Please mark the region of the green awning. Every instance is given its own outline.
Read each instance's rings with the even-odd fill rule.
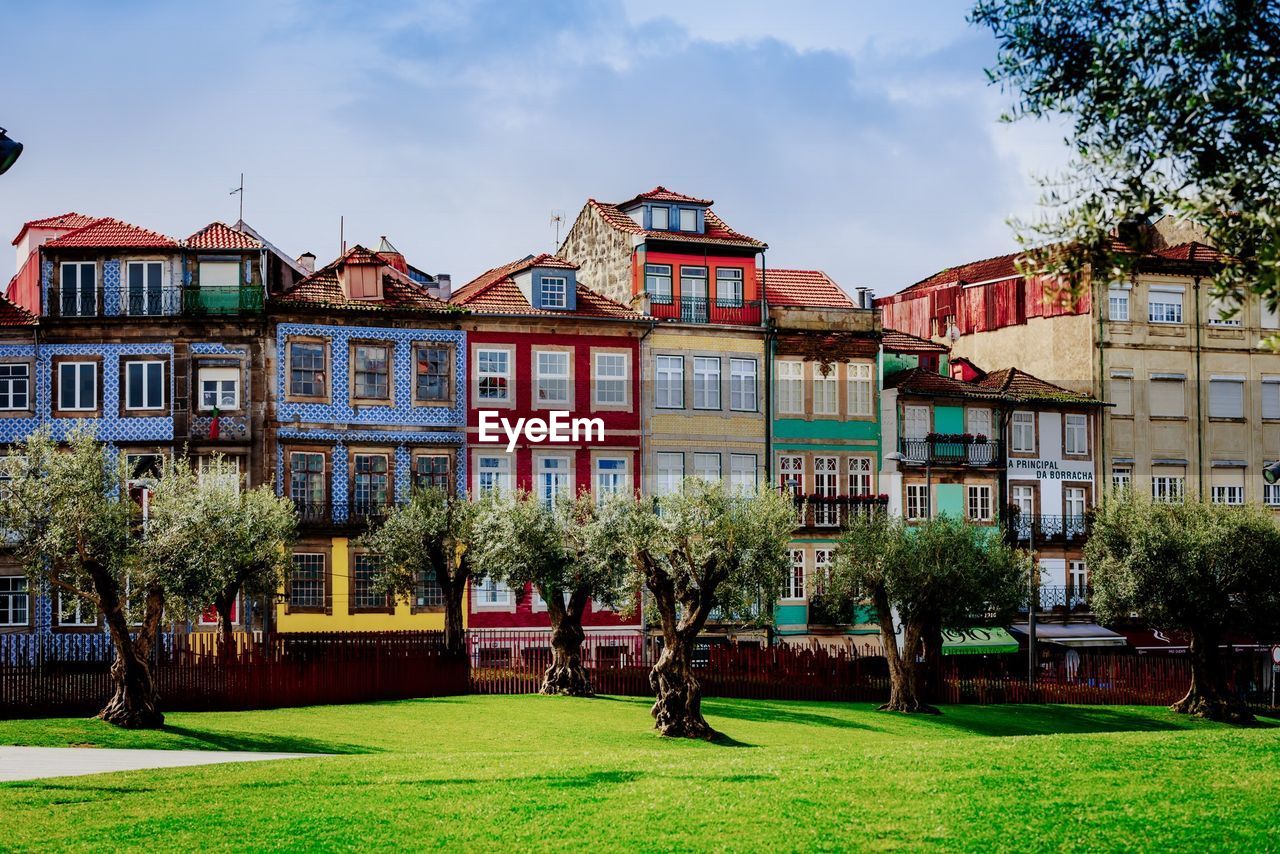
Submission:
[[[1019,652],[1019,644],[1007,631],[998,627],[977,627],[959,631],[943,631],[942,655],[966,654],[998,654]]]

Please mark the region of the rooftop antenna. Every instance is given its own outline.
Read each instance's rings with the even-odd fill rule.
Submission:
[[[553,252],[559,249],[559,239],[560,229],[565,217],[563,210],[553,210],[551,213],[550,224],[554,227],[555,237]]]
[[[233,195],[239,194],[239,212],[238,221],[243,223],[244,179],[244,173],[240,173],[240,183],[238,188],[232,190],[229,194]]]
[[[346,246],[344,226],[344,216],[340,216],[340,256],[345,254],[346,250]]]

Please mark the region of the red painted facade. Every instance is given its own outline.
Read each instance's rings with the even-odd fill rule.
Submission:
[[[645,249],[634,254],[632,266],[632,293],[637,296],[645,291],[645,265],[650,264],[669,265],[672,269],[672,283],[673,301],[670,306],[651,301],[650,313],[653,317],[665,319],[680,319],[680,301],[682,296],[692,296],[681,293],[680,266],[701,266],[707,269],[707,295],[709,302],[707,322],[757,326],[761,321],[761,297],[754,251],[749,255],[706,254],[704,244],[689,243],[686,251],[676,252]],[[743,293],[742,306],[722,306],[716,299],[716,270],[718,268],[734,268],[742,272]]]
[[[955,282],[913,287],[894,295],[877,299],[876,305],[882,312],[884,326],[928,339],[944,336],[952,325],[962,336],[1026,323],[1029,318],[1090,313],[1090,297],[1086,291],[1073,303],[1063,298],[1040,278],[1025,278],[1015,275],[1000,280],[974,284]]]

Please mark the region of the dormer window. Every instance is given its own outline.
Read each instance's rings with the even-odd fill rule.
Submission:
[[[668,230],[670,226],[669,220],[670,212],[669,208],[655,206],[651,208],[651,228],[655,230]]]
[[[692,232],[697,230],[697,210],[686,208],[679,209],[679,230],[686,231]]]
[[[382,299],[382,274],[384,269],[384,265],[368,264],[344,264],[339,271],[339,282],[345,297],[354,300],[371,300]]]
[[[566,277],[560,276],[543,276],[540,281],[541,291],[540,303],[542,308],[549,309],[563,309],[567,307],[568,282]]]

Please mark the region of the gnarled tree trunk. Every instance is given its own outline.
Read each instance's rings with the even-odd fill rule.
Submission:
[[[880,627],[882,643],[889,667],[890,685],[889,701],[879,707],[880,711],[939,714],[938,710],[921,700],[916,660],[921,638],[921,627],[913,622],[905,622],[903,642],[900,650],[894,630],[893,612],[883,587],[879,586],[871,593]]]
[[[666,639],[662,653],[650,673],[650,684],[657,698],[651,712],[655,719],[655,727],[663,736],[708,739],[713,738],[717,733],[705,720],[701,711],[701,686],[693,672],[691,662],[691,649],[696,633],[691,637],[677,631],[672,638]]]
[[[591,697],[594,693],[589,677],[582,663],[581,649],[585,636],[581,623],[587,597],[584,591],[575,590],[566,608],[561,591],[548,589],[540,592],[547,604],[552,630],[551,636],[552,662],[545,672],[540,693],[546,695],[561,695]]]
[[[436,578],[441,589],[444,607],[444,653],[446,657],[459,660],[467,658],[463,600],[471,576],[467,558],[464,554],[453,561],[442,548],[435,548],[430,550],[432,563],[436,568]]]
[[[128,622],[115,589],[115,582],[106,575],[104,584],[98,586],[99,579],[93,572],[105,620],[109,628],[116,656],[109,671],[116,690],[98,716],[107,722],[126,728],[160,728],[165,720],[158,707],[158,697],[152,679],[148,658],[155,638],[163,605],[163,595],[157,586],[148,589],[143,627],[136,640],[130,634]]]
[[[220,644],[220,654],[223,659],[228,661],[233,657],[234,643],[234,628],[232,620],[232,605],[236,594],[232,591],[225,591],[215,599],[214,606],[219,618]]]
[[[1223,666],[1219,634],[1213,631],[1197,630],[1192,633],[1189,651],[1191,667],[1191,683],[1187,694],[1170,707],[1173,711],[1217,721],[1240,723],[1251,723],[1256,719],[1245,703],[1230,691]]]

